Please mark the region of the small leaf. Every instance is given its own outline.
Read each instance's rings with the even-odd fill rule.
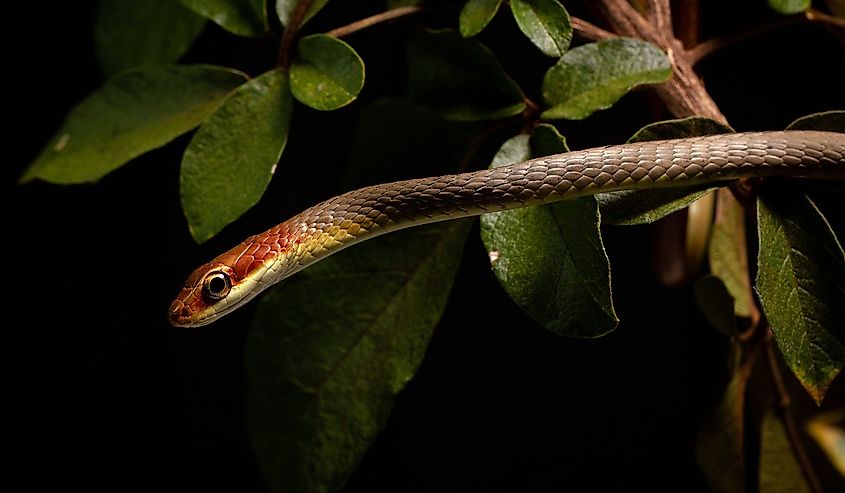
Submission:
[[[461,11],[459,19],[459,26],[460,32],[463,37],[471,37],[480,33],[494,17],[503,0],[468,0],[464,5]]]
[[[269,30],[266,15],[266,0],[178,0],[185,6],[198,14],[211,20],[233,34],[244,36],[261,36]]]
[[[292,104],[286,73],[279,68],[253,79],[239,87],[225,102],[199,129],[186,150],[182,161],[180,181],[182,204],[192,236],[198,242],[206,241],[257,203],[263,194],[273,174],[287,140]]]
[[[599,337],[613,330],[618,322],[610,294],[610,276],[609,263],[600,237],[598,208],[592,196],[540,206],[481,215],[481,234],[496,277],[511,297],[523,310],[547,329],[560,335],[583,337]],[[517,136],[505,142],[493,162],[493,167],[521,161],[533,156],[543,156],[567,151],[565,141],[551,125],[539,125],[529,139],[526,135]]]
[[[127,69],[148,65],[160,65],[177,61],[188,49],[207,21],[173,0],[137,0],[129,2],[122,0],[100,0],[98,7],[95,29],[95,39],[98,59],[105,75],[110,76]]]
[[[765,314],[772,328],[775,338],[787,364],[804,387],[817,403],[821,402],[830,384],[845,364],[845,334],[842,330],[845,325],[845,253],[825,218],[810,199],[798,189],[764,184],[760,191],[758,203],[758,220],[759,248],[756,287]]]
[[[753,294],[749,274],[744,209],[729,190],[725,188],[718,190],[714,224],[708,248],[708,258],[711,272],[724,282],[726,289],[734,300],[735,314],[740,317],[752,318]]]
[[[613,192],[595,195],[600,206],[603,223],[617,225],[634,225],[651,223],[687,206],[716,189],[711,185],[704,185],[674,189],[634,190]],[[636,142],[673,139],[733,132],[730,127],[710,119],[701,117],[689,117],[687,118],[663,121],[646,125],[635,133],[627,142]]]
[[[642,40],[627,38],[613,38],[577,47],[566,52],[556,64],[547,71],[543,83],[543,97],[551,107],[542,114],[543,118],[554,119],[560,118],[575,119],[584,119],[596,111],[608,108],[635,86],[664,82],[672,76],[671,65],[667,57],[659,48]]]
[[[768,0],[768,3],[771,8],[780,13],[786,15],[799,13],[811,8],[811,0]]]
[[[734,129],[727,125],[705,117],[688,117],[684,118],[668,120],[652,123],[645,126],[638,130],[627,142],[635,142],[676,139],[694,136],[715,135],[729,133],[733,133]]]
[[[337,491],[351,474],[387,420],[395,398],[413,376],[422,359],[432,333],[447,303],[464,244],[473,221],[461,220],[416,228],[380,237],[321,261],[270,291],[259,302],[247,342],[248,408],[250,434],[259,466],[271,491]]]
[[[711,326],[728,336],[735,336],[736,328],[734,314],[734,299],[721,279],[712,275],[705,275],[694,284],[694,297],[705,318]]]
[[[488,49],[473,39],[464,39],[457,32],[445,30],[432,32],[413,31],[409,43],[409,95],[414,102],[443,118],[460,121],[477,121],[503,118],[521,113],[525,108],[522,91],[507,75]]]
[[[511,0],[510,4],[513,16],[519,28],[540,51],[551,57],[561,57],[568,49],[571,41],[573,32],[568,14],[564,7],[556,0]]]
[[[845,110],[831,110],[833,111],[822,112],[809,115],[799,118],[791,123],[786,129],[789,130],[816,130],[845,133]]]
[[[718,402],[713,408],[706,411],[695,445],[696,460],[710,488],[713,493],[743,493],[745,489],[745,439],[744,434],[745,422],[745,392],[748,376],[740,367],[741,350],[738,343],[732,342],[730,348],[731,378],[722,390],[722,394]]]
[[[21,178],[22,183],[37,178],[56,183],[68,184],[96,181],[135,157],[165,144],[201,123],[219,106],[229,93],[245,80],[245,74],[226,68],[200,65],[151,67],[123,73],[113,78],[78,105],[69,113],[57,134]]]
[[[276,13],[282,25],[287,27],[290,21],[290,18],[296,6],[301,0],[276,0]],[[307,9],[301,22],[300,27],[317,14],[326,4],[329,0],[312,0]]]
[[[294,59],[290,71],[291,92],[297,100],[313,108],[326,111],[340,108],[352,102],[357,96],[364,84],[364,64],[354,49],[341,40],[322,34],[315,34],[301,39],[298,44],[297,55]]]
[[[759,491],[769,493],[808,493],[812,491],[803,476],[800,465],[794,455],[782,422],[773,413],[768,413],[763,418],[761,430],[760,460],[759,471]]]

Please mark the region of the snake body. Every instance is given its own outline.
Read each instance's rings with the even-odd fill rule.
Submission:
[[[267,288],[313,263],[344,248],[381,234],[416,225],[503,210],[537,205],[580,196],[620,190],[687,186],[750,177],[775,176],[845,180],[845,134],[814,131],[785,131],[729,134],[608,146],[543,157],[517,164],[472,172],[380,184],[345,193],[316,205],[258,235],[251,236],[238,245],[195,270],[168,311],[169,321],[175,326],[198,326],[210,323],[245,303]]]

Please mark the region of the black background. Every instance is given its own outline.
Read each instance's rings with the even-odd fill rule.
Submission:
[[[4,324],[12,450],[16,482],[22,490],[151,491],[264,491],[246,436],[243,346],[249,307],[201,331],[172,329],[163,314],[187,274],[197,265],[246,236],[338,191],[336,183],[319,184],[321,177],[334,174],[344,166],[359,109],[381,95],[402,96],[406,87],[402,23],[376,27],[347,38],[367,63],[367,83],[358,103],[328,115],[297,105],[289,144],[268,195],[245,218],[202,247],[191,242],[178,200],[178,165],[187,137],[129,163],[96,184],[66,187],[38,182],[18,187],[14,182],[58,127],[69,109],[102,82],[92,40],[94,2],[29,2],[6,21],[4,104],[7,201],[5,209],[6,297]],[[723,338],[700,323],[688,289],[667,290],[657,285],[649,266],[648,228],[605,228],[605,239],[613,267],[614,295],[622,322],[613,334],[595,341],[557,338],[523,317],[495,282],[476,231],[471,236],[453,294],[418,375],[400,396],[387,426],[348,483],[347,491],[495,491],[635,488],[707,491],[692,454],[698,423],[724,375]],[[795,24],[727,49],[699,65],[708,88],[736,130],[779,129],[806,113],[845,107],[842,41],[823,27]],[[560,124],[573,149],[623,141],[642,125],[661,117],[646,90],[585,121]],[[209,24],[186,59],[234,66],[255,75],[274,62],[276,41],[238,39]],[[549,63],[522,38],[502,12],[482,38],[536,101],[540,77]],[[734,34],[777,19],[761,2],[705,2],[705,36]],[[312,30],[328,29],[378,11],[381,2],[333,3],[311,24]],[[799,418],[814,410],[808,398],[790,381]],[[813,444],[808,445],[829,485],[836,477]],[[842,404],[845,391],[839,378],[823,408]],[[456,11],[424,20],[433,26],[456,22]],[[483,166],[497,141],[482,150],[478,166]],[[590,16],[574,6],[572,13]]]

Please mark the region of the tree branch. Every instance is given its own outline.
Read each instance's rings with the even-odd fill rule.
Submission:
[[[577,34],[584,38],[592,41],[596,41],[609,38],[618,37],[617,35],[609,31],[600,28],[582,19],[575,17],[571,17],[570,21],[573,28]]]

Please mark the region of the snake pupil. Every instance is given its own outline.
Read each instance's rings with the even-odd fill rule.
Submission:
[[[226,296],[231,287],[231,282],[226,274],[221,272],[217,272],[207,276],[204,282],[203,287],[205,295],[213,300],[219,300]]]

